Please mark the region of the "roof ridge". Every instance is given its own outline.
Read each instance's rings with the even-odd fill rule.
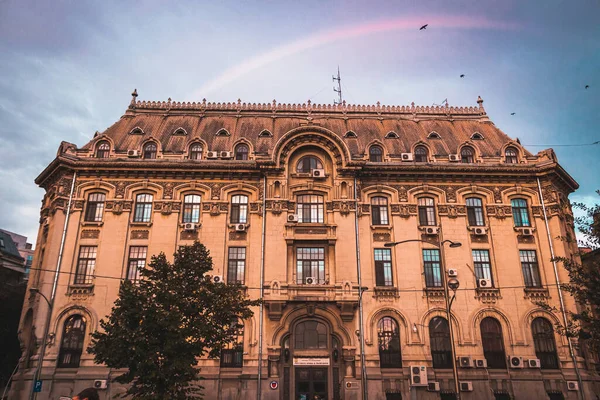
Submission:
[[[306,112],[337,112],[342,113],[357,112],[383,114],[396,113],[407,114],[470,115],[482,116],[486,114],[481,97],[477,100],[478,106],[449,106],[447,102],[443,105],[427,106],[418,106],[413,102],[409,105],[382,105],[379,101],[374,105],[348,104],[345,100],[338,104],[322,104],[312,103],[310,99],[305,103],[278,103],[275,99],[270,103],[251,103],[242,102],[240,98],[235,102],[209,102],[205,99],[200,102],[177,102],[170,99],[166,101],[137,101],[137,89],[132,94],[132,99],[128,108],[132,111],[139,110],[196,110],[200,111],[211,110],[234,111],[260,111],[283,112],[287,111]]]

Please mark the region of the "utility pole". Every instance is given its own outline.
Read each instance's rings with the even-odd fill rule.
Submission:
[[[337,88],[335,85],[332,90],[338,94],[338,99],[334,99],[334,105],[337,105],[342,103],[342,97],[341,80],[339,67],[338,65],[337,77],[333,74],[332,79],[335,83],[337,80]]]

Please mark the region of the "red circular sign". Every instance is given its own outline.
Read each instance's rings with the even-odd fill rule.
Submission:
[[[270,383],[270,387],[272,390],[276,390],[278,387],[278,381],[271,381]]]

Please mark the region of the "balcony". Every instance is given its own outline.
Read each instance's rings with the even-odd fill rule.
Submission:
[[[332,245],[336,240],[336,235],[337,225],[333,224],[315,223],[288,223],[284,226],[286,227],[285,236],[286,241],[290,244],[295,240],[304,240],[327,241]]]

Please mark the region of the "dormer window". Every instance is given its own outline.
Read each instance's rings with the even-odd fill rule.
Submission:
[[[296,172],[299,173],[310,173],[316,169],[323,169],[323,165],[321,161],[317,157],[313,156],[305,156],[300,159],[297,165]]]
[[[135,135],[143,135],[144,133],[144,131],[139,127],[134,127],[130,132],[130,134]]]
[[[108,158],[109,156],[110,150],[110,146],[108,142],[104,141],[101,141],[97,147],[96,154],[96,158]]]
[[[261,137],[273,137],[273,135],[269,130],[265,129],[261,131],[258,136]]]
[[[151,142],[152,143],[148,143],[144,146],[143,153],[143,158],[146,159],[156,159],[157,155],[157,148],[156,144]]]
[[[225,129],[220,129],[216,134],[216,136],[222,136],[226,137],[230,136],[230,133]]]
[[[518,154],[517,150],[513,147],[507,147],[505,151],[505,163],[511,164],[515,164],[518,163]]]
[[[347,138],[357,138],[357,134],[353,131],[349,131],[345,133],[344,137]]]
[[[383,160],[383,151],[381,147],[376,145],[369,147],[369,161],[374,162],[382,162]]]
[[[387,139],[398,139],[399,137],[399,136],[396,132],[392,131],[391,131],[387,133],[385,137]]]
[[[466,146],[461,149],[461,162],[464,163],[474,163],[474,156],[475,152],[474,152],[473,148],[469,147],[470,146]]]
[[[235,151],[235,160],[248,160],[249,149],[248,145],[244,144],[240,144],[236,146]]]
[[[429,139],[441,139],[441,137],[437,132],[433,131],[429,133],[428,138]]]
[[[483,135],[478,132],[476,132],[471,135],[471,140],[484,140],[484,139]]]
[[[414,158],[415,162],[428,162],[428,151],[426,147],[424,146],[417,146],[414,151]]]
[[[178,136],[186,136],[187,134],[186,130],[180,127],[174,131],[173,135]]]
[[[201,144],[197,143],[190,145],[189,155],[189,159],[196,160],[200,160],[202,157],[202,148]]]

